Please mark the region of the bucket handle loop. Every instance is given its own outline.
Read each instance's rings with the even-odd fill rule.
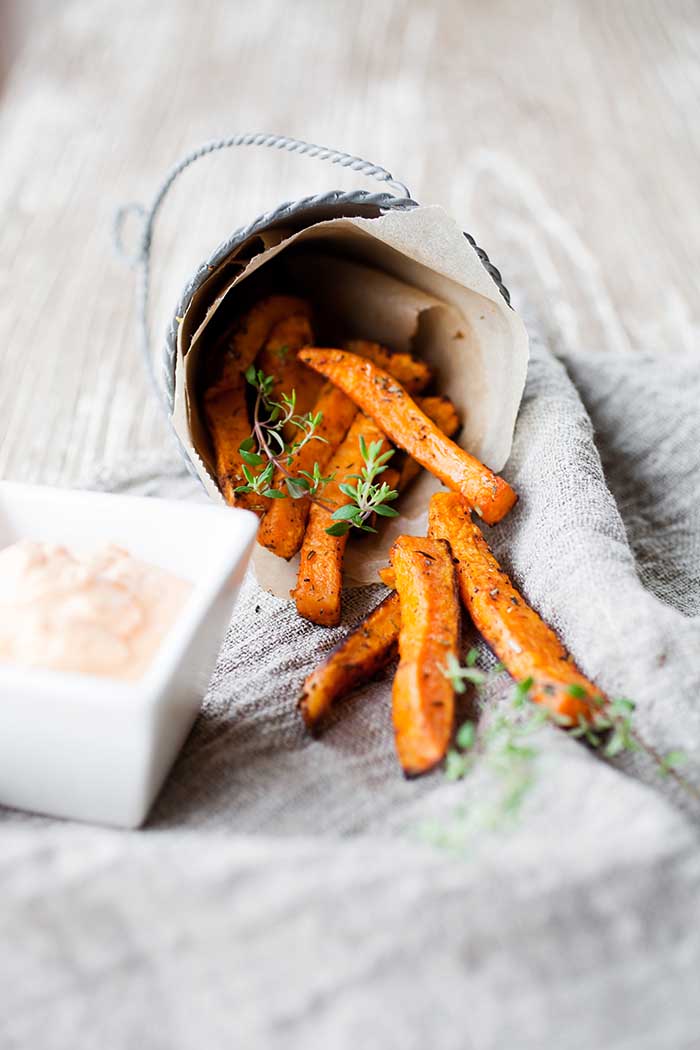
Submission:
[[[138,316],[141,338],[141,351],[148,376],[160,403],[169,419],[169,405],[163,391],[156,380],[150,346],[148,319],[151,244],[155,219],[170,189],[181,173],[199,159],[212,153],[239,146],[259,146],[278,149],[339,165],[382,182],[398,196],[412,201],[410,190],[383,167],[353,155],[298,139],[269,134],[240,134],[205,143],[184,156],[166,175],[149,209],[140,203],[134,202],[119,208],[115,214],[113,235],[116,252],[132,269],[141,270]],[[126,225],[133,225],[133,220],[138,220],[140,227],[135,249],[130,251],[126,245]]]

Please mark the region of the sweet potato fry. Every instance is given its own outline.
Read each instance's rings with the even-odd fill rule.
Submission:
[[[314,463],[318,463],[321,471],[325,471],[336,448],[343,439],[356,413],[355,405],[334,384],[326,383],[312,409],[322,414],[322,419],[315,433],[324,441],[311,440],[293,455],[288,469],[292,475],[298,476],[301,470],[312,472]],[[307,498],[293,499],[273,499],[258,531],[258,542],[279,556],[288,560],[299,550],[303,541],[310,503]],[[285,487],[281,476],[275,480],[276,487]]]
[[[235,494],[235,488],[245,483],[239,449],[241,443],[250,435],[251,425],[248,416],[244,371],[252,363],[273,328],[281,321],[292,316],[308,318],[311,309],[303,300],[289,296],[271,296],[260,301],[238,321],[212,349],[220,369],[217,380],[204,391],[202,405],[213,447],[217,481],[227,503],[252,510],[259,514],[264,513],[270,501],[254,493]],[[297,345],[302,345],[306,339],[306,329],[303,338]]]
[[[242,316],[217,344],[212,347],[211,354],[221,360],[221,368],[216,381],[209,389],[208,396],[215,396],[220,392],[236,385],[238,379],[254,361],[274,327],[277,323],[292,315],[303,315],[310,317],[310,305],[303,300],[294,296],[274,295],[260,300],[246,313]]]
[[[250,434],[251,426],[247,411],[245,381],[239,375],[238,382],[227,390],[222,390],[215,396],[205,398],[203,405],[208,426],[212,439],[214,450],[216,478],[220,489],[227,503],[262,514],[270,501],[254,493],[235,494],[235,487],[245,484],[239,447]]]
[[[354,401],[342,395],[336,384],[328,383],[323,389],[312,410],[323,413],[323,423],[317,432],[326,438],[326,445],[313,441],[303,448],[299,457],[287,468],[295,475],[300,469],[310,470],[314,462],[318,462],[322,471],[327,470],[330,459],[349,427],[357,411]],[[301,547],[308,518],[310,504],[308,499],[273,501],[258,534],[258,542],[280,556],[289,560]],[[389,366],[403,369],[413,383],[419,386],[430,379],[430,372],[424,370],[420,363],[407,354],[393,354],[380,347]],[[336,417],[335,421],[328,419],[329,413]],[[371,348],[379,344],[363,344]],[[282,484],[278,477],[276,485]]]
[[[449,487],[463,495],[475,511],[490,525],[502,519],[515,503],[517,496],[508,483],[446,437],[391,375],[368,360],[342,350],[306,348],[299,352],[299,358],[334,383],[356,402],[359,408],[372,418],[391,440]]]
[[[320,625],[335,626],[341,622],[342,563],[348,536],[329,536],[325,530],[332,524],[332,513],[317,505],[311,505],[302,549],[297,586],[292,593],[300,615]],[[384,438],[383,434],[364,413],[359,413],[328,468],[329,473],[335,474],[335,480],[326,487],[324,497],[339,507],[350,500],[338,488],[350,475],[358,473],[362,465],[359,449],[360,435],[368,444]],[[427,397],[418,399],[419,406],[446,432],[453,434],[459,429],[459,419],[452,401],[445,397]],[[386,470],[381,479],[393,488],[404,489],[423,468],[406,456],[398,474],[391,468]],[[391,446],[384,440],[384,451]]]
[[[427,363],[407,353],[394,352],[378,343],[364,340],[351,340],[344,344],[346,349],[352,353],[370,360],[376,365],[388,372],[412,394],[419,393],[427,387],[432,377],[432,373]]]
[[[396,582],[395,572],[392,566],[381,567],[378,571],[378,575],[381,582],[390,589],[395,590]]]
[[[445,396],[430,396],[417,398],[416,403],[425,414],[447,437],[452,438],[460,431],[461,423],[456,408],[450,399]],[[420,473],[422,469],[421,465],[406,454],[400,471],[399,488],[401,492],[411,484]]]
[[[403,536],[396,541],[391,550],[391,561],[396,577],[396,588],[400,603],[399,663],[393,685],[392,700],[396,746],[401,766],[408,776],[418,775],[431,769],[444,757],[450,742],[454,720],[454,689],[445,674],[449,653],[457,657],[459,642],[460,614],[454,569],[448,544],[432,538]]]
[[[361,685],[372,679],[382,667],[386,666],[396,654],[400,620],[399,598],[395,592],[386,597],[374,611],[347,635],[316,669],[305,680],[299,703],[299,709],[308,728],[315,731],[333,704]]]
[[[274,376],[275,380],[270,396],[278,401],[284,393],[288,398],[295,394],[296,413],[303,416],[312,409],[323,385],[322,378],[298,360],[296,354],[299,349],[313,342],[313,334],[308,314],[293,314],[278,322],[272,329],[256,360],[256,366],[267,375]],[[284,439],[290,443],[299,433],[290,423],[284,431]]]
[[[322,626],[337,626],[341,619],[341,601],[343,556],[349,535],[335,536],[327,534],[326,529],[333,525],[332,511],[317,504],[311,504],[302,548],[296,588],[291,593],[296,603],[298,613],[305,618]],[[350,498],[340,490],[340,485],[349,481],[351,475],[358,475],[363,465],[359,442],[363,438],[368,446],[373,442],[383,442],[382,453],[391,449],[383,434],[367,416],[359,412],[328,466],[328,471],[336,477],[324,487],[323,497],[337,508],[350,503]],[[380,477],[392,487],[398,483],[398,473],[388,468]]]
[[[432,538],[448,541],[452,551],[461,598],[476,627],[510,673],[518,681],[533,679],[532,698],[558,715],[577,721],[580,714],[590,719],[592,705],[568,692],[571,687],[581,687],[592,701],[604,701],[604,696],[579,670],[555,633],[526,602],[492,554],[479,528],[471,519],[468,506],[457,494],[437,492],[431,499],[429,515],[429,534]]]

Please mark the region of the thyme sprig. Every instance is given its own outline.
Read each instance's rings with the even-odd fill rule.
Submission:
[[[316,433],[322,418],[322,412],[301,415],[296,412],[296,390],[289,395],[282,393],[277,401],[272,396],[276,378],[251,365],[245,373],[246,381],[257,390],[253,413],[253,434],[241,444],[239,451],[243,460],[243,472],[246,484],[236,487],[235,493],[253,492],[272,499],[297,499],[308,497],[331,511],[333,504],[320,498],[320,493],[333,476],[324,476],[317,461],[311,471],[301,470],[295,474],[290,471],[293,456],[310,441],[326,442],[325,438]],[[294,441],[286,442],[283,431],[291,427],[298,433]],[[273,486],[276,473],[282,476],[286,492]],[[263,467],[256,475],[250,468]]]
[[[317,431],[322,419],[322,412],[310,412],[302,416],[296,412],[296,391],[292,390],[291,395],[281,394],[279,400],[272,398],[276,378],[250,365],[245,374],[246,380],[256,391],[253,413],[253,433],[239,447],[245,484],[236,487],[235,493],[255,493],[272,499],[307,498],[332,513],[333,524],[325,530],[331,535],[345,535],[352,527],[367,532],[376,532],[368,522],[373,515],[393,517],[399,513],[388,504],[397,498],[398,492],[384,482],[378,483],[376,479],[385,471],[393,450],[382,453],[383,441],[370,443],[369,448],[361,435],[359,443],[363,464],[360,474],[349,475],[339,488],[351,501],[339,507],[323,495],[326,486],[335,476],[323,474],[317,461],[310,470],[290,471],[294,456],[310,441],[328,442]],[[292,428],[296,433],[295,440],[288,442],[284,436]],[[281,476],[286,492],[275,486],[275,478]]]
[[[349,480],[339,485],[340,491],[352,501],[336,509],[333,513],[334,524],[325,530],[331,535],[338,536],[344,535],[353,527],[372,534],[377,531],[367,522],[372,516],[395,517],[399,513],[389,503],[398,497],[398,491],[391,488],[386,482],[376,483],[376,479],[387,469],[387,464],[393,453],[393,449],[382,453],[383,442],[379,440],[367,446],[364,437],[360,434],[359,443],[360,451],[364,464],[360,474],[348,475]]]
[[[481,725],[472,720],[465,721],[456,734],[455,745],[447,754],[445,772],[447,779],[455,781],[465,778],[481,764],[485,765],[497,778],[501,786],[499,796],[494,803],[482,811],[483,823],[492,826],[507,818],[514,817],[535,781],[535,762],[539,754],[532,741],[532,735],[549,721],[549,711],[540,707],[536,708],[529,698],[532,681],[515,684],[508,704]],[[504,667],[498,665],[488,673],[477,668],[478,651],[472,648],[467,656],[467,666],[463,668],[453,656],[444,672],[458,693],[465,693],[467,683],[473,684],[479,694]]]
[[[577,723],[534,702],[533,695],[534,680],[530,678],[515,684],[508,704],[480,728],[474,720],[467,720],[457,732],[454,747],[447,755],[445,776],[454,781],[469,775],[480,761],[485,761],[500,777],[504,785],[500,808],[502,815],[514,815],[535,780],[535,762],[539,754],[532,741],[532,734],[548,723],[553,723],[567,730],[572,737],[582,740],[609,759],[625,752],[642,751],[651,759],[660,775],[672,777],[695,800],[700,801],[700,793],[678,770],[688,760],[684,752],[676,750],[663,754],[645,741],[633,724],[634,702],[626,698],[606,699],[599,695],[590,697],[584,687],[574,683],[567,691],[574,698],[587,701],[593,710],[590,718],[580,715]],[[503,670],[502,664],[487,673],[477,668],[478,650],[471,649],[463,667],[451,653],[443,672],[458,693],[464,693],[468,682],[480,692],[493,676]]]

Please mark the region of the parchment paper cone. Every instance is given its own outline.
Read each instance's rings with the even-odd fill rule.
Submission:
[[[288,225],[261,231],[231,250],[193,294],[179,324],[175,361],[174,427],[211,498],[223,501],[212,472],[208,436],[199,415],[195,393],[199,359],[208,328],[221,320],[220,310],[235,316],[250,290],[285,289],[308,297],[322,316],[330,316],[346,336],[378,340],[397,350],[409,350],[429,360],[436,373],[437,389],[453,398],[465,423],[459,442],[495,470],[501,470],[509,454],[515,420],[524,385],[528,358],[528,340],[523,324],[504,299],[460,229],[440,207],[418,207],[405,211],[390,211],[375,218],[341,216],[312,223],[292,232]],[[400,500],[398,519],[384,519],[379,533],[349,543],[346,560],[346,580],[348,587],[374,582],[393,538],[403,532],[419,534],[425,530],[428,499],[439,483],[425,473]],[[296,559],[287,564],[260,547],[253,562],[259,583],[281,597],[287,597],[296,577]]]

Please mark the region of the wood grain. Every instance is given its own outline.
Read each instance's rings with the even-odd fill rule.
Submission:
[[[118,203],[151,197],[165,169],[194,143],[236,131],[270,130],[335,145],[387,165],[424,202],[442,203],[477,237],[558,348],[667,352],[698,345],[700,221],[696,198],[700,177],[700,8],[693,2],[579,0],[480,3],[475,0],[326,2],[322,0],[173,3],[169,0],[69,0],[61,4],[16,1],[11,39],[2,29],[0,212],[0,476],[68,485],[136,456],[170,449],[171,438],[147,387],[135,349],[131,274],[113,257],[110,240],[111,216]],[[201,163],[181,180],[157,229],[154,328],[159,338],[186,275],[226,232],[279,201],[330,188],[365,185],[363,180],[308,160],[249,150]]]

